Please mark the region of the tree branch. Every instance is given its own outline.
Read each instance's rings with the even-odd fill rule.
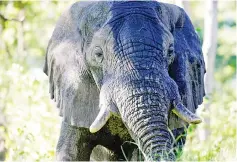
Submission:
[[[25,17],[20,18],[22,19],[12,18],[8,18],[4,15],[1,13],[0,14],[0,18],[4,20],[5,21],[10,21],[23,22],[25,18]]]

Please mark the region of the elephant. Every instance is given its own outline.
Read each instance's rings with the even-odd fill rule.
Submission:
[[[178,158],[177,149],[182,151],[186,138],[186,129],[191,124],[198,124],[202,119],[195,114],[198,107],[203,101],[205,95],[204,84],[205,65],[201,48],[199,37],[194,28],[190,19],[183,9],[172,4],[168,4],[155,1],[92,1],[88,2],[75,2],[59,18],[48,45],[45,59],[44,72],[49,77],[49,89],[50,97],[54,100],[62,118],[61,130],[56,149],[56,159],[60,161],[90,160],[92,155],[97,155],[103,158],[100,151],[107,150],[109,160],[134,160],[139,157],[144,160],[161,161],[161,160],[174,161]]]

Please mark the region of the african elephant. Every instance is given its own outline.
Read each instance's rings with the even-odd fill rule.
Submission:
[[[44,69],[49,78],[51,98],[56,102],[62,121],[61,131],[56,150],[56,160],[89,160],[94,146],[101,145],[111,151],[111,160],[124,160],[123,151],[128,158],[133,156],[137,146],[146,160],[176,160],[175,148],[184,144],[186,135],[183,133],[190,123],[197,124],[202,121],[195,113],[197,108],[202,102],[205,94],[203,81],[205,66],[199,39],[189,18],[184,10],[174,5],[150,1],[96,1],[94,2],[77,2],[62,14],[54,30],[48,46]],[[120,147],[127,141],[133,141],[138,145],[127,144],[122,151]]]

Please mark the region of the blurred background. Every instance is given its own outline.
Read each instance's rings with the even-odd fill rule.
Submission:
[[[53,31],[55,24],[63,10],[70,6],[75,1],[0,1],[0,161],[44,161],[54,160],[56,143],[59,135],[60,125],[60,118],[54,104],[50,99],[48,91],[48,78],[42,71],[47,44]],[[187,141],[183,154],[179,160],[184,161],[236,161],[236,126],[237,122],[236,117],[237,108],[236,97],[236,42],[237,37],[236,28],[236,1],[198,1],[166,0],[167,3],[172,3],[183,7],[190,17],[199,35],[203,45],[203,52],[205,59],[208,73],[205,78],[207,95],[203,103],[198,110],[198,113],[205,122],[196,126],[193,125],[189,127]]]

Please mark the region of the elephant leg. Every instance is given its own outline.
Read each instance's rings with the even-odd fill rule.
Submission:
[[[103,155],[100,157],[103,158],[103,161],[118,161],[125,160],[122,152],[120,147],[123,142],[119,137],[115,135],[115,136],[111,134],[111,132],[105,128],[102,128],[100,132],[98,134],[98,147],[93,150],[94,154],[99,154]],[[100,148],[102,149],[97,149]],[[104,153],[99,153],[102,152]],[[101,151],[98,151],[99,150]]]
[[[112,161],[131,161],[142,161],[144,160],[143,156],[141,152],[138,148],[138,146],[134,144],[129,142],[129,141],[122,144],[122,143],[119,142],[121,141],[115,140],[114,141],[110,143],[112,144],[104,143],[103,142],[103,146],[107,148],[105,149],[108,151],[104,151],[107,155],[103,157],[108,157],[107,159],[103,159],[107,161],[113,160]],[[115,141],[119,143],[119,145],[117,145],[116,146]]]
[[[90,140],[89,141],[90,134],[88,129],[84,128],[80,128],[73,126],[70,125],[64,122],[62,122],[60,135],[57,146],[56,151],[56,160],[59,161],[89,161],[90,159],[90,155],[94,146]]]
[[[174,148],[174,152],[177,158],[179,158],[182,154],[183,146],[185,145],[186,139],[187,134],[185,129],[187,128],[182,127],[184,128],[179,128],[172,130],[172,132],[175,138]]]
[[[100,145],[99,145],[94,148],[91,156],[91,160],[96,161],[126,161],[124,160],[133,161],[144,161],[143,155],[142,154],[138,148],[137,146],[128,146],[122,147],[120,151],[112,151],[115,149],[110,149]],[[123,153],[122,151],[123,148]]]
[[[117,154],[113,151],[101,145],[97,145],[93,150],[90,158],[92,162],[93,161],[119,161],[119,155]]]
[[[132,143],[126,142],[128,143],[126,143],[122,145],[122,150],[123,148],[126,158],[126,160],[131,161],[143,161],[145,160],[142,153],[139,149],[138,146]]]

